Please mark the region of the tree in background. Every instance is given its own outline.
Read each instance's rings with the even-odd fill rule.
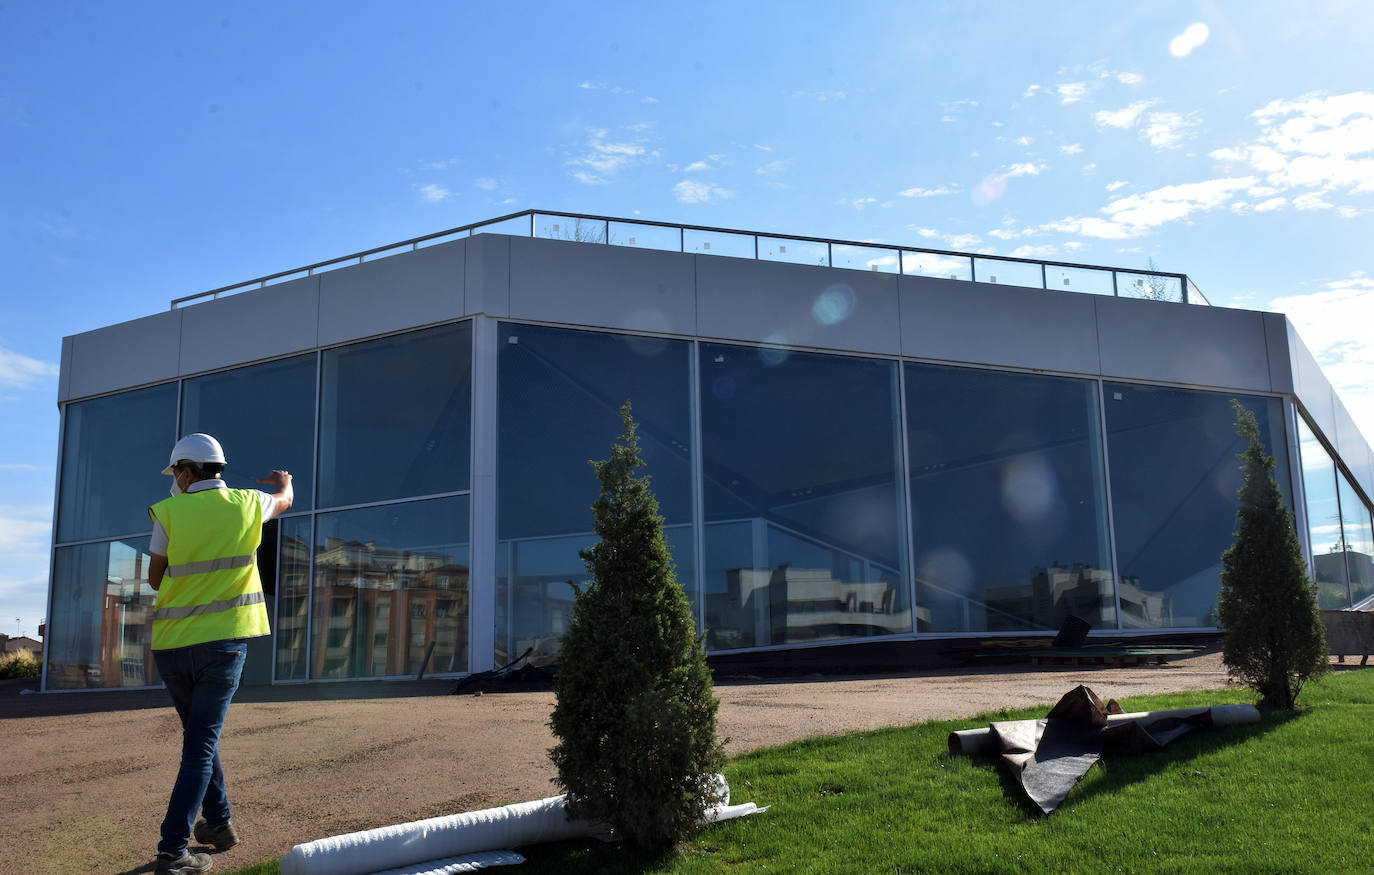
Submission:
[[[1292,516],[1273,475],[1275,459],[1265,451],[1254,414],[1233,399],[1237,433],[1248,445],[1240,455],[1243,484],[1238,494],[1236,541],[1222,554],[1223,568],[1218,606],[1219,623],[1223,631],[1223,661],[1234,676],[1261,693],[1260,706],[1292,709],[1305,681],[1327,670],[1325,634]]]
[[[602,487],[593,507],[598,544],[579,553],[593,580],[576,595],[569,629],[563,637],[555,682],[556,704],[549,724],[558,743],[550,752],[559,785],[567,792],[569,816],[607,822],[638,848],[663,848],[694,834],[706,809],[718,801],[715,777],[723,762],[722,746],[716,739],[717,705],[705,654],[687,598],[675,578],[658,505],[647,477],[635,474],[644,465],[628,400],[620,411],[625,431],[606,461],[592,463]]]

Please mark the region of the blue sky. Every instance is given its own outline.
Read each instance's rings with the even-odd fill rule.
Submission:
[[[57,430],[56,377],[61,337],[164,310],[175,297],[520,209],[562,210],[1113,265],[1187,272],[1214,304],[1288,312],[1369,438],[1374,438],[1374,208],[1374,3],[1344,3],[813,3],[398,3],[0,3],[0,503],[0,631],[34,633],[45,608]]]

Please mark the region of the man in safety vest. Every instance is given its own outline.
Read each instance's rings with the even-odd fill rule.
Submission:
[[[250,489],[229,489],[220,477],[226,462],[221,446],[211,435],[191,434],[175,443],[168,467],[161,473],[173,476],[171,496],[148,509],[154,525],[150,543],[149,585],[157,591],[151,645],[158,669],[184,727],[180,766],[162,826],[155,872],[187,875],[211,869],[211,857],[187,851],[194,821],[199,811],[204,820],[194,823],[195,841],[223,851],[239,841],[231,817],[217,742],[233,694],[238,686],[246,655],[246,639],[269,634],[268,613],[254,557],[261,540],[261,523],[288,510],[294,500],[291,475],[283,470],[257,481],[275,487],[275,494]]]

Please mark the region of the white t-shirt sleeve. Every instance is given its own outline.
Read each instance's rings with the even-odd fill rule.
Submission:
[[[262,520],[264,523],[272,518],[275,508],[275,499],[272,495],[256,489],[262,510]]]
[[[149,553],[162,556],[166,556],[169,542],[168,536],[160,522],[154,519],[154,525],[150,540]]]

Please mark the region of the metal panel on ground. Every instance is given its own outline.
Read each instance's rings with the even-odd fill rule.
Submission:
[[[904,355],[950,361],[1094,374],[1100,372],[1093,295],[982,283],[972,283],[927,277],[903,276],[901,281],[901,350]]]
[[[233,295],[183,308],[180,367],[181,374],[191,374],[307,350],[315,348],[318,327],[320,276],[310,276]]]
[[[356,265],[320,273],[319,344],[324,346],[458,318],[463,315],[465,258],[467,240],[463,239],[405,252]]]
[[[703,255],[696,256],[699,334],[707,337],[887,354],[900,353],[899,278],[895,274]]]
[[[693,255],[551,239],[510,237],[510,316],[571,324],[677,334],[694,334],[697,326]]]
[[[1237,310],[1126,298],[1100,297],[1096,299],[1099,343],[1103,375],[1122,378],[1152,380],[1267,392],[1271,386],[1262,312]]]

